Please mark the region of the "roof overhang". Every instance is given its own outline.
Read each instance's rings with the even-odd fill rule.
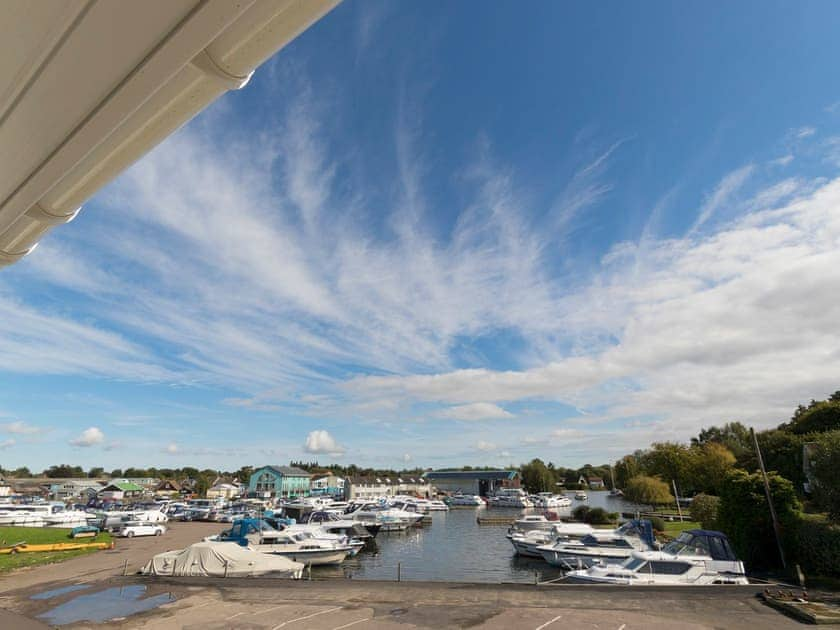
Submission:
[[[115,2],[108,0],[55,0],[48,2],[5,0],[0,5],[0,266],[11,264],[31,251],[46,231],[73,219],[86,199],[226,91],[244,87],[255,68],[333,8],[341,0],[146,0],[142,2]]]

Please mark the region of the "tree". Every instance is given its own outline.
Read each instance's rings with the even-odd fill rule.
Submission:
[[[692,453],[686,445],[672,442],[654,443],[651,448],[642,457],[642,468],[646,475],[659,477],[669,484],[673,479],[677,484],[682,494],[689,494],[692,489],[690,485],[691,481]]]
[[[699,522],[704,529],[718,529],[717,516],[720,499],[716,496],[702,494],[698,494],[693,498],[690,509],[691,520]]]
[[[829,519],[835,522],[840,522],[840,430],[824,433],[818,437],[811,450],[811,468],[813,476],[813,482],[812,487],[815,500],[821,508],[827,511]]]
[[[628,481],[624,489],[624,494],[626,499],[634,503],[642,505],[662,505],[674,502],[674,498],[671,494],[668,484],[654,477],[642,475],[637,475]]]
[[[521,466],[520,471],[522,482],[526,489],[533,493],[551,491],[554,487],[555,479],[553,473],[549,470],[541,459],[536,458],[529,463]]]
[[[739,557],[751,568],[768,568],[778,566],[780,559],[776,544],[774,531],[761,474],[735,469],[728,474],[720,495],[717,520],[721,530],[726,533]],[[774,473],[768,473],[772,501],[778,517],[783,536],[794,533],[798,518],[799,504],[792,482]]]
[[[719,494],[727,474],[734,466],[736,459],[732,452],[720,442],[707,442],[699,446],[692,447],[691,468],[691,485],[695,491],[710,493],[715,495]]]
[[[720,427],[713,426],[708,429],[702,429],[697,437],[691,440],[692,446],[700,446],[712,442],[721,444],[727,447],[738,460],[746,454],[753,453],[753,448],[752,439],[748,428],[740,422],[729,422]]]
[[[104,468],[100,467],[92,467],[88,472],[87,476],[90,478],[101,478],[104,474]]]
[[[244,466],[233,473],[233,477],[237,479],[240,483],[244,484],[248,484],[252,473],[253,473],[253,467],[249,466]],[[340,470],[335,472],[341,472]]]
[[[786,428],[791,432],[797,434],[803,434],[815,432],[822,432],[840,429],[840,401],[830,400],[825,401],[813,402],[806,408],[799,407]],[[837,397],[838,391],[832,396]]]
[[[24,466],[25,467],[20,467],[13,470],[10,474],[12,477],[19,478],[28,478],[33,476],[29,468]]]
[[[628,481],[641,473],[641,452],[637,451],[634,455],[626,455],[615,463],[613,468],[613,472],[615,476],[615,483],[618,488],[622,488],[626,487]]]
[[[55,465],[51,466],[46,470],[44,472],[44,476],[51,478],[63,478],[86,477],[86,475],[80,466],[72,466],[64,464],[65,465]]]
[[[121,469],[115,469],[111,471],[110,476],[110,477],[114,478],[118,478],[123,477],[123,474]]]

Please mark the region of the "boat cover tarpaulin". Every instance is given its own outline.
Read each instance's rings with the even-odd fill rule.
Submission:
[[[171,576],[244,577],[263,577],[300,578],[304,565],[281,556],[265,554],[228,542],[200,542],[181,550],[167,552],[156,555],[140,570],[143,575]]]

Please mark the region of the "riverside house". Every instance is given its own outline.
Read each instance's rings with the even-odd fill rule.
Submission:
[[[258,468],[251,473],[248,489],[248,494],[257,498],[286,498],[294,496],[308,496],[310,492],[310,474],[300,468],[288,466],[275,466],[269,465]]]

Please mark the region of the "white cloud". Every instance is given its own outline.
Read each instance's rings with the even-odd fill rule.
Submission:
[[[748,164],[726,175],[719,183],[700,209],[699,215],[691,229],[693,231],[697,230],[705,224],[712,216],[716,212],[722,207],[729,202],[733,194],[737,192],[745,183],[754,170],[754,165]]]
[[[439,417],[467,421],[473,421],[495,419],[503,419],[512,418],[515,416],[496,404],[484,402],[476,402],[452,407],[442,410],[436,414]]]
[[[103,443],[105,436],[103,432],[97,427],[93,426],[86,429],[76,438],[69,441],[69,443],[74,446],[81,447],[89,447],[94,445]]]
[[[13,446],[16,444],[16,440],[11,438],[10,438],[0,442],[0,450],[4,450]]]
[[[771,161],[771,165],[782,166],[786,166],[791,163],[796,158],[791,154],[787,154],[775,159]]]
[[[508,451],[502,451],[499,453],[499,457],[502,458],[509,458],[511,457],[511,453]]]
[[[780,185],[757,193],[746,205],[760,207],[712,234],[650,242],[644,250],[628,243],[605,258],[603,268],[578,292],[565,296],[555,313],[556,320],[571,336],[591,340],[586,352],[520,370],[463,369],[433,374],[359,377],[349,380],[347,390],[364,397],[403,399],[453,404],[491,401],[496,403],[534,399],[560,401],[584,410],[595,406],[607,407],[600,421],[647,416],[662,420],[655,433],[627,432],[618,447],[632,443],[643,446],[642,439],[685,438],[705,424],[737,419],[763,426],[773,425],[787,418],[797,402],[827,395],[837,388],[836,322],[840,320],[840,304],[833,298],[840,290],[840,179],[819,185]],[[582,439],[566,428],[554,439]],[[592,418],[580,430],[591,434]],[[779,207],[773,203],[796,194]]]
[[[171,455],[175,455],[180,453],[180,449],[176,443],[169,443],[164,450],[165,453]]]
[[[496,444],[483,440],[479,440],[475,446],[476,450],[487,452],[492,451],[496,449]]]
[[[338,444],[331,434],[325,430],[314,430],[308,434],[304,447],[304,451],[308,453],[336,455],[342,454],[347,450]]]
[[[402,458],[404,463],[408,463],[412,461],[412,457],[410,454],[406,453],[404,453]]]
[[[813,136],[817,132],[816,128],[809,126],[805,126],[794,130],[794,136],[798,139],[804,139]]]
[[[13,421],[15,422],[0,424],[0,431],[13,434],[28,435],[40,433],[43,429],[26,423],[22,421]]]

